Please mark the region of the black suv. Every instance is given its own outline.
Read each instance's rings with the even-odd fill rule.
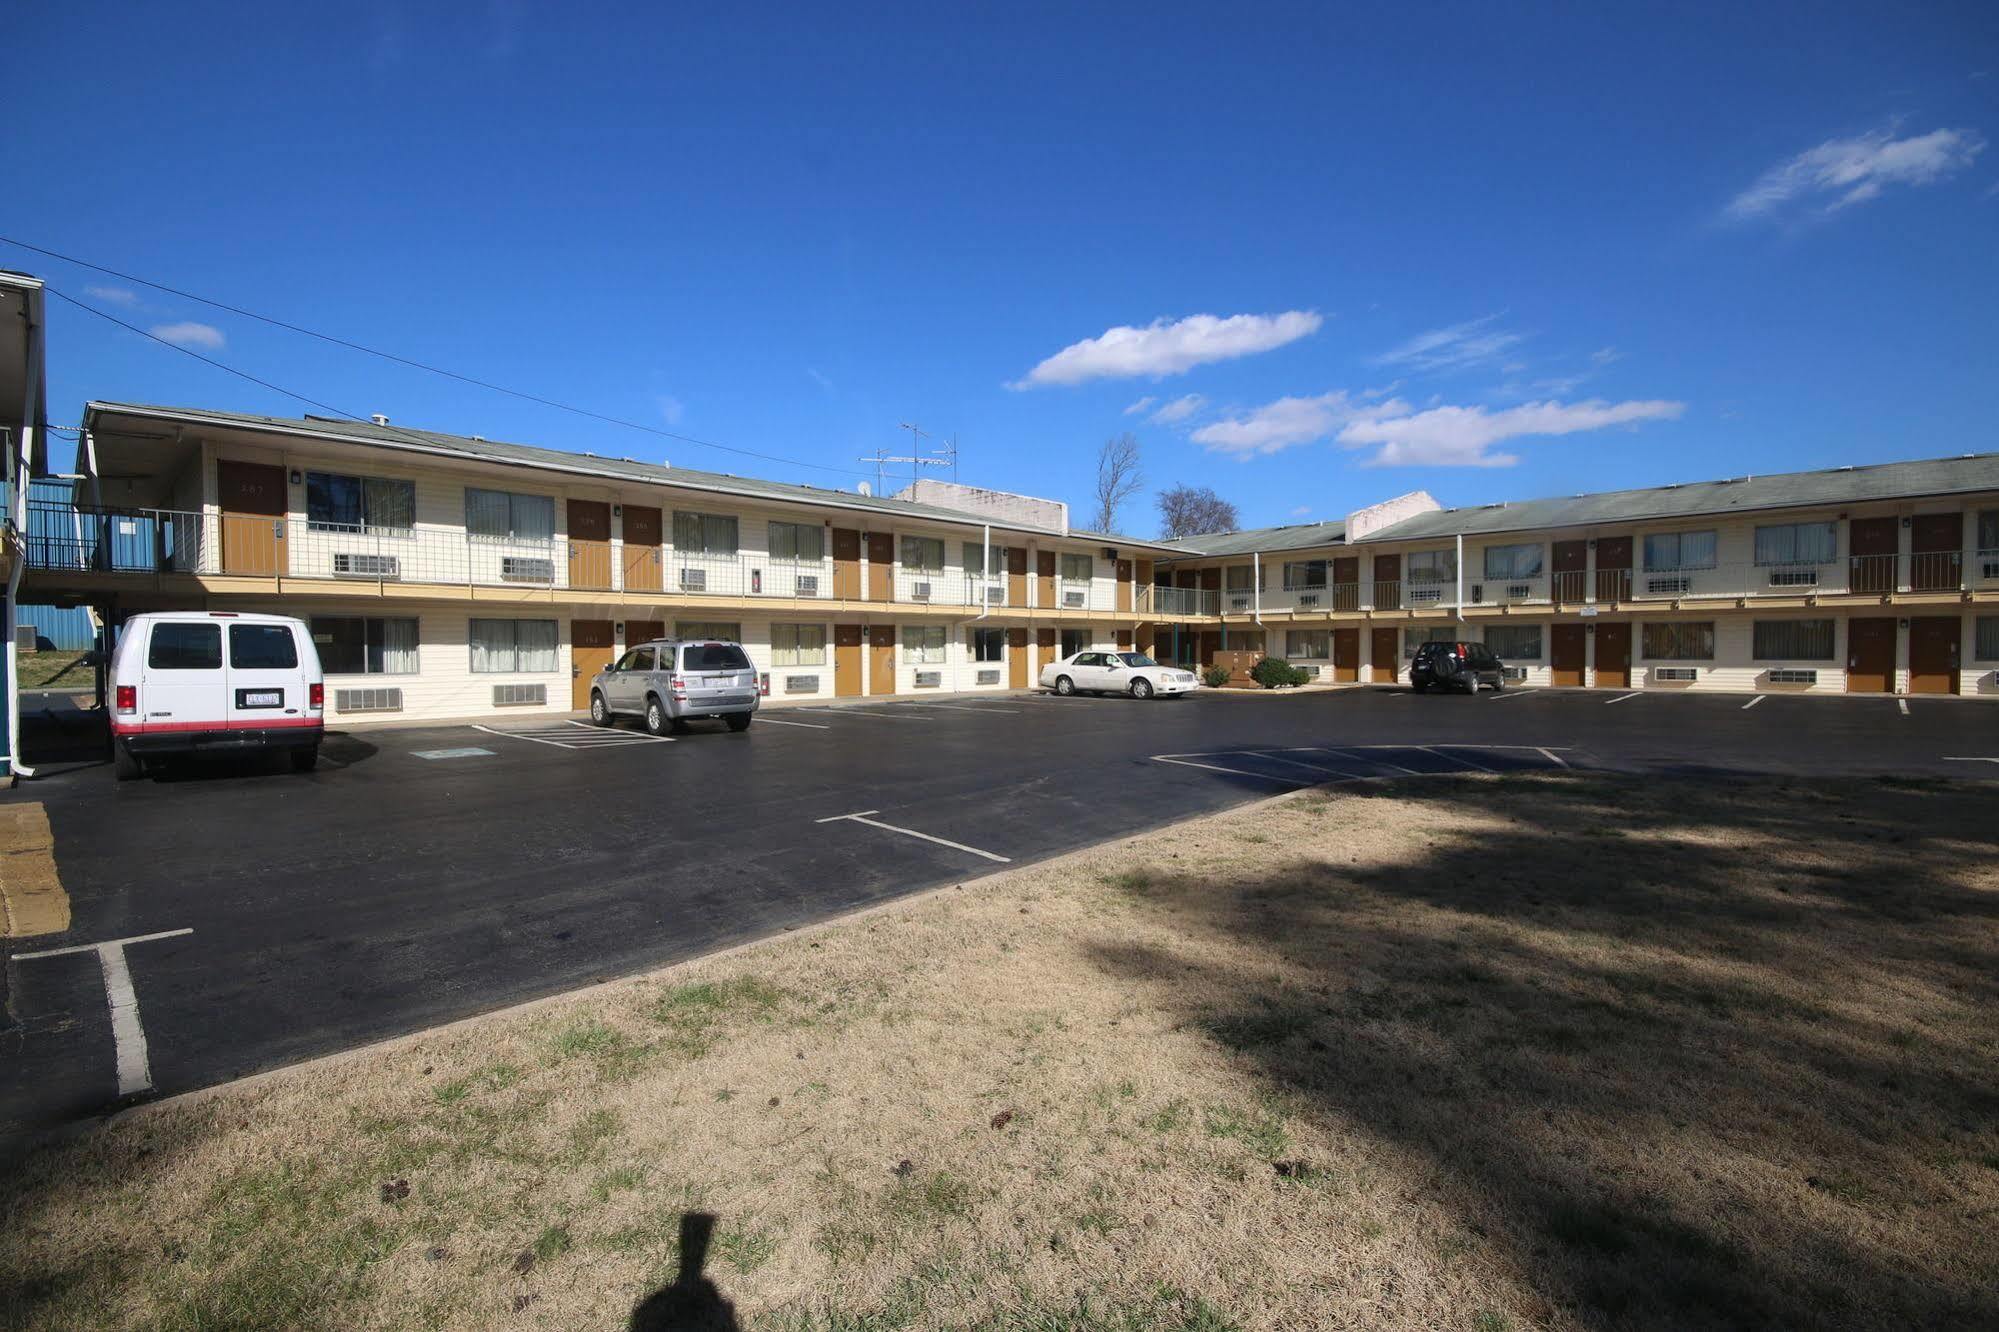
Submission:
[[[1413,692],[1421,693],[1433,686],[1441,688],[1461,688],[1474,695],[1482,684],[1489,684],[1495,691],[1504,689],[1505,665],[1481,642],[1429,642],[1419,645],[1410,667],[1410,681]]]

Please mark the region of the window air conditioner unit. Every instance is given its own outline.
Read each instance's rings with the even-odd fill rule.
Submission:
[[[348,577],[386,579],[399,579],[399,558],[391,555],[352,553],[335,553],[333,557],[333,573],[339,577]]]
[[[920,689],[941,687],[942,671],[920,671],[915,673],[914,680],[914,686]]]
[[[816,675],[792,675],[785,678],[785,691],[789,694],[818,693],[820,686],[820,677]]]
[[[1505,666],[1502,670],[1503,677],[1510,682],[1524,682],[1527,677],[1527,668],[1523,666]]]
[[[1485,601],[1482,583],[1474,583],[1469,586],[1469,595],[1471,602],[1478,603]]]
[[[795,595],[802,597],[815,597],[819,595],[819,575],[798,575],[795,580]]]
[[[932,597],[932,584],[928,582],[911,583],[910,594],[913,601],[929,601]]]
[[[398,687],[384,688],[365,688],[335,689],[335,710],[342,714],[396,712],[403,710],[403,690]]]
[[[1999,560],[1988,559],[1981,562],[1981,578],[1987,580],[1999,579]]]
[[[1524,600],[1531,596],[1533,591],[1532,585],[1527,583],[1521,583],[1508,585],[1506,596],[1510,600]]]
[[[1251,600],[1246,596],[1231,596],[1230,601],[1231,609],[1237,611],[1245,611],[1250,608]]]
[[[1318,607],[1321,599],[1318,594],[1301,594],[1296,601],[1300,608]]]
[[[1684,574],[1663,577],[1651,577],[1646,580],[1646,592],[1652,595],[1676,595],[1691,592],[1692,579]]]
[[[1084,607],[1086,602],[1086,594],[1081,591],[1068,591],[1063,593],[1063,607],[1080,609]]]
[[[503,556],[501,560],[501,580],[509,582],[554,583],[554,563],[552,559],[536,557]]]
[[[690,568],[682,568],[679,574],[679,590],[690,592],[705,592],[707,588],[706,579],[707,573],[706,569]]]
[[[1817,681],[1817,669],[1789,668],[1774,668],[1769,671],[1767,676],[1769,683],[1787,685],[1815,685]]]
[[[987,586],[985,590],[985,599],[988,604],[1005,604],[1005,588],[1001,586]]]
[[[1001,673],[998,669],[982,670],[977,671],[976,680],[977,685],[996,685],[1000,683]]]
[[[1432,603],[1442,601],[1442,591],[1441,586],[1431,586],[1413,586],[1408,589],[1407,599],[1411,604],[1422,603]]]
[[[1770,569],[1768,579],[1770,587],[1815,586],[1819,581],[1819,571],[1816,565],[1808,566],[1778,567]]]
[[[1658,667],[1653,670],[1653,675],[1656,680],[1662,682],[1691,682],[1697,679],[1698,669],[1694,667]]]

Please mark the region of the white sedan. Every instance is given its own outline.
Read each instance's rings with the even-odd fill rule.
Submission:
[[[1161,665],[1144,653],[1115,651],[1085,651],[1044,667],[1039,684],[1063,696],[1079,693],[1124,693],[1138,699],[1185,694],[1201,688],[1194,673]]]

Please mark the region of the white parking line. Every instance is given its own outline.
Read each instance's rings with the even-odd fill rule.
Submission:
[[[997,707],[954,705],[911,700],[905,706],[938,708],[978,713],[1017,713],[1018,709]]]
[[[851,821],[902,834],[958,850],[999,863],[1011,863],[1008,857],[915,830],[879,821],[870,817],[879,810],[869,810],[844,815],[818,819],[815,823],[824,824],[841,821]]]
[[[113,1034],[119,1096],[125,1096],[149,1090],[153,1086],[146,1038],[140,1018],[138,1002],[125,954],[126,945],[190,935],[191,927],[137,936],[14,955],[17,961],[89,952],[97,953],[106,990]]]
[[[1999,757],[1981,756],[1943,756],[1943,761],[1972,762],[1983,762],[1999,764]]]
[[[1640,696],[1639,692],[1631,692],[1612,699],[1605,700],[1605,705],[1620,703]]]
[[[1156,762],[1202,769],[1278,782],[1294,787],[1314,784],[1303,780],[1214,764],[1202,763],[1181,755],[1156,755],[1150,757]]]
[[[1461,763],[1476,770],[1496,775],[1496,770],[1455,754],[1447,755],[1437,753],[1435,749],[1427,746],[1417,746],[1420,752],[1429,753],[1438,758]]]
[[[1279,754],[1265,751],[1224,751],[1234,753],[1247,757],[1254,757],[1311,771],[1326,774],[1345,779],[1357,779],[1360,774],[1286,758]]]
[[[1527,695],[1536,692],[1540,692],[1540,688],[1518,688],[1494,693],[1488,696],[1488,701],[1502,701]]]
[[[808,728],[813,729],[831,729],[830,727],[822,724],[808,723],[775,718],[761,714],[760,719],[763,724],[774,724]]]
[[[1899,710],[1902,716],[1906,716],[1910,715],[1910,711],[1908,703],[1906,699],[1898,699],[1897,701]]]
[[[1749,710],[1764,701],[1767,696],[1762,695],[1758,695],[1742,706],[1741,710]]]
[[[537,730],[505,730],[474,724],[470,728],[500,737],[533,742],[570,750],[579,750],[653,743],[673,743],[672,738],[606,728],[584,727],[590,734],[578,735],[573,731],[550,728]]]
[[[918,715],[875,712],[846,707],[836,708],[815,709],[815,711],[829,712],[839,716],[859,716],[903,720],[917,720],[927,722],[934,719]]]
[[[1356,759],[1361,762],[1377,764],[1408,775],[1422,775],[1419,771],[1384,759],[1375,758],[1357,753],[1354,748],[1345,749],[1328,747],[1316,747],[1314,752],[1322,752]],[[1406,746],[1398,746],[1395,748],[1406,748]]]
[[[1565,768],[1569,766],[1567,762],[1550,749],[1537,747],[1537,751],[1556,765]]]

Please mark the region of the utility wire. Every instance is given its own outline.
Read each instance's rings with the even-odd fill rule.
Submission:
[[[201,304],[317,340],[471,385],[584,417],[676,441],[789,466],[832,472],[845,476],[866,476],[855,470],[801,461],[697,438],[525,392],[327,334],[237,306],[2,235],[0,242]],[[163,343],[257,384],[264,382],[172,343]],[[144,331],[64,295],[66,301],[148,336]],[[278,392],[318,406],[311,398],[264,384]]]

